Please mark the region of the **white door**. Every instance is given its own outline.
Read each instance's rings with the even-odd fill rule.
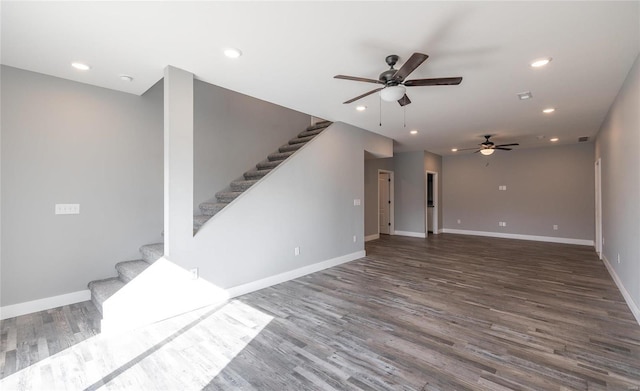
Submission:
[[[602,238],[602,193],[601,163],[601,159],[598,159],[595,164],[595,230],[596,228],[595,237],[595,248],[598,255],[601,260],[602,258],[603,247]]]
[[[378,184],[379,194],[379,234],[390,234],[390,173],[379,173],[379,180]]]

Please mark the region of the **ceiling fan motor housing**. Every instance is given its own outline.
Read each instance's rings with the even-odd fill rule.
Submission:
[[[386,63],[390,66],[390,69],[383,72],[379,75],[379,80],[383,82],[388,86],[397,85],[398,83],[393,80],[393,77],[397,71],[394,66],[399,59],[399,55],[390,55],[385,58]]]

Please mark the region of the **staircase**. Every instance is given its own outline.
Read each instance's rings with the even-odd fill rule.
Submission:
[[[219,192],[215,195],[216,200],[200,203],[199,208],[202,214],[194,216],[194,234],[212,217],[218,213],[266,175],[329,126],[331,122],[323,121],[312,125],[282,146],[276,152],[272,153],[264,160],[256,165],[255,169],[245,172],[242,179],[234,180],[227,189]],[[164,243],[146,244],[140,248],[141,259],[121,262],[115,265],[118,276],[106,279],[92,281],[87,285],[91,292],[91,299],[102,315],[103,311],[102,304],[126,284],[141,273],[154,262],[164,255]]]

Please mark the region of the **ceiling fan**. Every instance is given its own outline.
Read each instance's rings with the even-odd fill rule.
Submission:
[[[495,150],[506,150],[508,151],[513,149],[506,147],[518,146],[518,143],[503,144],[495,145],[490,139],[491,135],[484,135],[485,139],[483,143],[479,144],[481,148],[474,148],[458,149],[458,151],[472,150],[476,149],[475,153],[479,152],[484,155],[489,155],[493,154]]]
[[[384,86],[370,91],[344,102],[344,104],[348,104],[370,95],[379,91],[381,99],[389,102],[396,101],[402,106],[412,103],[405,93],[405,87],[442,85],[457,85],[461,83],[463,77],[436,78],[404,80],[410,74],[428,58],[428,55],[415,52],[411,56],[399,70],[394,68],[400,57],[396,55],[390,55],[385,58],[386,63],[390,66],[390,69],[381,73],[377,80],[373,79],[340,75],[333,76],[334,78],[380,84]]]

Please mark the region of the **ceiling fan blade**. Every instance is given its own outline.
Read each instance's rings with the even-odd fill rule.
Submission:
[[[392,76],[395,81],[401,82],[411,73],[426,60],[429,56],[425,54],[415,52],[411,56],[397,72]]]
[[[515,146],[519,146],[519,143],[513,143],[509,144],[502,144],[494,146],[497,148],[498,147],[504,147]]]
[[[358,100],[369,95],[370,95],[383,89],[385,87],[381,87],[370,91],[351,99],[347,101],[343,102],[343,104],[348,104]]]
[[[402,97],[402,98],[398,100],[398,102],[400,105],[401,106],[405,106],[411,103],[411,101],[406,94]]]
[[[446,85],[458,85],[462,82],[462,77],[452,77],[448,78],[441,78],[419,79],[408,80],[403,83],[406,87],[418,86],[423,86]]]
[[[509,151],[513,149],[511,148],[506,148],[499,146],[497,146],[493,149],[505,150]]]
[[[358,77],[349,76],[343,75],[337,75],[333,78],[340,79],[356,81],[372,83],[379,84],[385,84],[382,81],[373,79]]]
[[[457,151],[462,151],[473,150],[477,150],[476,152],[480,150],[476,147],[472,148],[467,148],[461,149],[457,149]]]

